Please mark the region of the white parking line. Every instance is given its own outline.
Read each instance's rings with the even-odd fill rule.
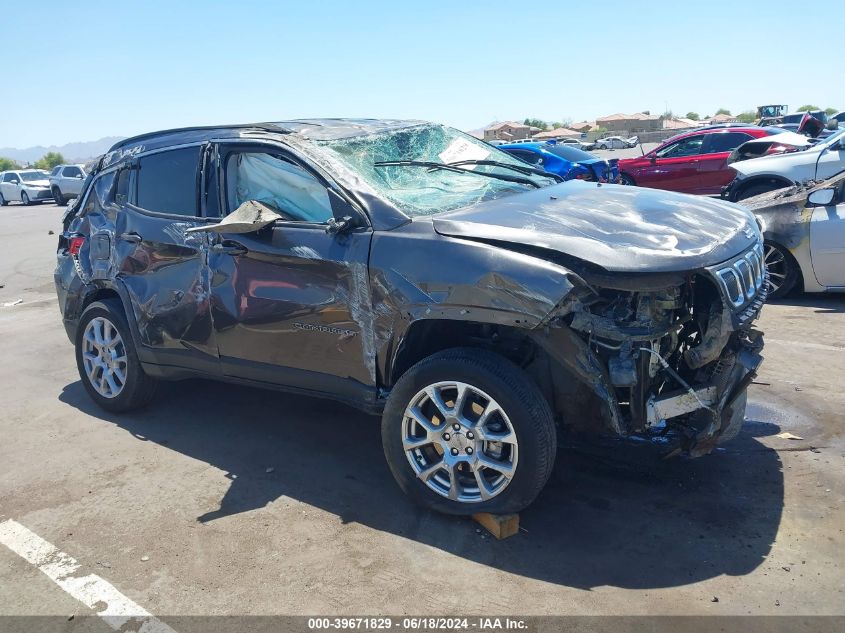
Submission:
[[[140,606],[121,593],[111,584],[95,574],[77,575],[81,567],[77,561],[14,520],[10,519],[0,522],[0,542],[46,575],[67,593],[93,610],[113,629],[136,633],[176,633],[173,629],[156,618]],[[128,627],[124,627],[130,620],[134,621]]]

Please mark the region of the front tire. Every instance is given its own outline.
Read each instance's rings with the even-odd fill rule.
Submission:
[[[0,194],[0,206],[8,206],[9,203],[2,194],[1,192]]]
[[[58,187],[54,187],[52,191],[53,197],[56,204],[60,206],[64,206],[67,202],[67,198],[63,195]]]
[[[524,371],[503,357],[488,351],[469,348],[455,348],[438,353],[417,363],[400,378],[389,396],[382,419],[382,441],[387,462],[400,488],[419,505],[448,514],[466,515],[480,512],[515,513],[530,505],[548,481],[556,455],[556,431],[553,416],[545,397]]]
[[[747,199],[766,193],[789,186],[790,185],[785,185],[781,182],[764,182],[762,183],[752,184],[739,192],[736,198],[736,202]]]
[[[769,299],[779,299],[788,295],[795,287],[799,277],[799,267],[791,253],[781,245],[771,242],[764,242],[764,260],[769,280]]]
[[[627,186],[635,186],[635,182],[632,177],[624,173],[620,175],[620,184]]]
[[[31,205],[31,202],[28,195],[25,191],[21,191],[21,202],[22,204],[27,206]]]
[[[84,387],[94,402],[103,409],[114,412],[128,411],[145,405],[154,397],[157,381],[144,373],[136,352],[132,335],[120,302],[114,299],[108,299],[101,302],[94,302],[87,307],[81,316],[75,339],[77,367]]]

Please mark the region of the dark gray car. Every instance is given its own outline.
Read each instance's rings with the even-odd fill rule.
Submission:
[[[201,376],[338,399],[382,416],[383,449],[396,480],[410,496],[429,507],[450,513],[516,512],[533,501],[551,474],[560,433],[574,431],[656,438],[667,450],[698,456],[736,435],[742,425],[747,387],[761,359],[762,336],[751,327],[767,294],[761,235],[752,215],[734,204],[648,189],[559,180],[457,130],[420,121],[366,120],[306,120],[254,125],[167,131],[121,141],[98,162],[79,199],[66,212],[55,277],[60,306],[85,389],[101,407],[116,412],[149,403],[158,380]]]

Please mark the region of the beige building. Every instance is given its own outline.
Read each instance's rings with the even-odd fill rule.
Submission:
[[[507,121],[494,124],[484,129],[484,141],[497,140],[511,141],[530,138],[531,134],[531,129],[529,126],[511,121]]]
[[[626,114],[619,113],[595,119],[597,126],[607,129],[609,132],[622,133],[635,133],[659,130],[662,130],[662,121],[659,116],[642,113]]]
[[[535,134],[532,138],[539,140],[546,140],[567,138],[580,137],[580,133],[574,130],[560,127],[562,128],[556,128]]]

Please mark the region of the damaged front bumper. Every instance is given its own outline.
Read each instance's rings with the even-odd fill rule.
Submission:
[[[730,260],[702,270],[654,280],[633,276],[617,279],[583,276],[590,289],[569,302],[548,322],[547,336],[575,351],[575,361],[567,364],[592,391],[592,399],[598,402],[606,432],[621,436],[646,436],[692,457],[709,453],[715,446],[736,436],[744,420],[747,389],[762,362],[763,335],[752,326],[766,298],[768,284],[760,242]],[[558,409],[563,421],[591,419],[582,412],[567,410],[564,403]],[[555,327],[570,331],[566,338],[555,334]],[[577,400],[571,393],[566,402]]]

